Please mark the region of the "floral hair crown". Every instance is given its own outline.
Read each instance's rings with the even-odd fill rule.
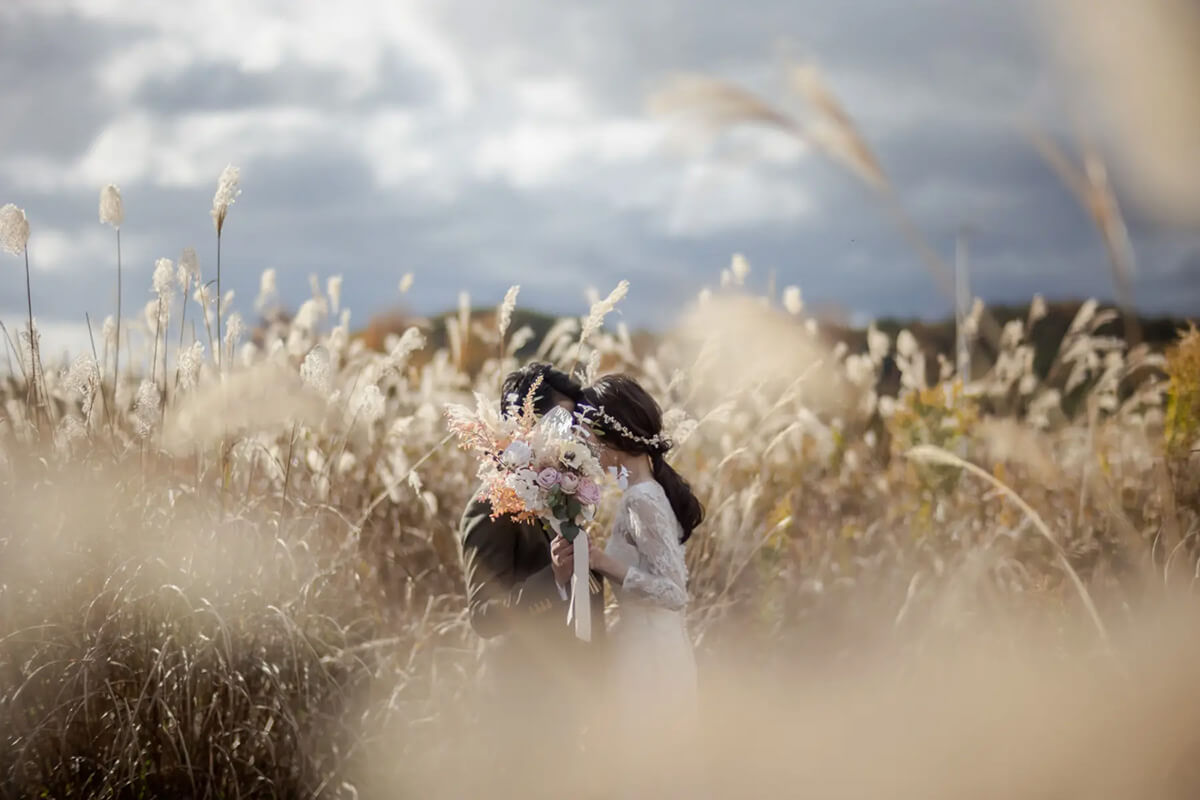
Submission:
[[[584,406],[578,412],[583,421],[596,420],[602,421],[609,428],[627,440],[640,444],[663,455],[672,448],[671,440],[662,433],[647,437],[635,435],[629,428],[607,412],[603,406],[596,407]]]

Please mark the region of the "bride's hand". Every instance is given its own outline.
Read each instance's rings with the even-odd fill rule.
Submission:
[[[609,555],[593,541],[589,537],[588,544],[588,560],[592,569],[619,583],[623,581],[627,568]]]

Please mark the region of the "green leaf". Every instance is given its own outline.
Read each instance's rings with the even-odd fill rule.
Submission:
[[[577,497],[572,496],[568,499],[566,504],[567,518],[573,520],[582,512],[582,504]]]
[[[564,522],[561,526],[561,531],[563,536],[568,542],[572,542],[581,532],[580,528],[569,522]]]

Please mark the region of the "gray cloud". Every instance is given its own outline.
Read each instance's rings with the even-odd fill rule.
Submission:
[[[26,206],[35,229],[55,231],[40,252],[69,260],[34,274],[40,317],[67,320],[111,312],[112,257],[96,219],[97,153],[116,152],[127,172],[129,304],[146,289],[153,260],[196,245],[211,276],[213,231],[206,214],[217,172],[230,159],[242,166],[244,193],[229,215],[224,281],[249,309],[262,268],[277,267],[285,299],[303,299],[310,273],[346,275],[344,301],[360,320],[397,302],[396,281],[410,270],[419,278],[409,301],[423,311],[450,306],[461,288],[493,303],[510,283],[522,283],[524,303],[577,312],[587,285],[605,291],[625,276],[635,284],[625,314],[634,324],[653,324],[716,277],[734,251],[748,255],[760,286],[773,271],[779,285],[799,284],[809,303],[890,315],[945,313],[947,303],[871,194],[844,170],[812,154],[757,163],[736,149],[702,159],[710,172],[692,181],[694,160],[642,142],[646,93],[674,70],[701,71],[744,82],[777,102],[792,103],[780,78],[778,55],[788,51],[815,56],[878,152],[904,203],[938,250],[950,256],[959,226],[972,226],[972,288],[990,300],[1020,302],[1039,290],[1051,296],[1111,295],[1103,247],[1088,218],[1011,123],[1027,114],[1052,131],[1067,127],[1048,60],[1020,4],[868,0],[843,4],[762,0],[750,8],[715,2],[508,3],[502,17],[474,0],[447,0],[425,7],[429,41],[392,41],[385,26],[356,33],[373,58],[366,73],[305,50],[305,18],[290,21],[299,42],[268,67],[249,68],[236,42],[206,41],[162,70],[139,66],[137,46],[170,48],[178,34],[153,23],[7,8],[0,26],[0,69],[21,79],[0,84],[0,200]],[[1195,312],[1200,238],[1161,229],[1131,206],[1127,211],[1141,266],[1134,290],[1147,309]],[[23,306],[23,284],[0,280],[0,313],[7,318]],[[114,64],[142,76],[122,94],[111,89]],[[145,143],[121,140],[128,130],[147,131]],[[750,134],[737,139],[752,152],[762,148]]]

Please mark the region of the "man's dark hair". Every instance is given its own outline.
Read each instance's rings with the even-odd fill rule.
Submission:
[[[507,417],[514,395],[517,403],[523,403],[540,376],[542,380],[534,394],[533,404],[535,411],[539,416],[545,414],[564,399],[577,402],[582,391],[581,385],[566,373],[546,363],[534,362],[512,372],[505,378],[501,392],[502,411]]]

